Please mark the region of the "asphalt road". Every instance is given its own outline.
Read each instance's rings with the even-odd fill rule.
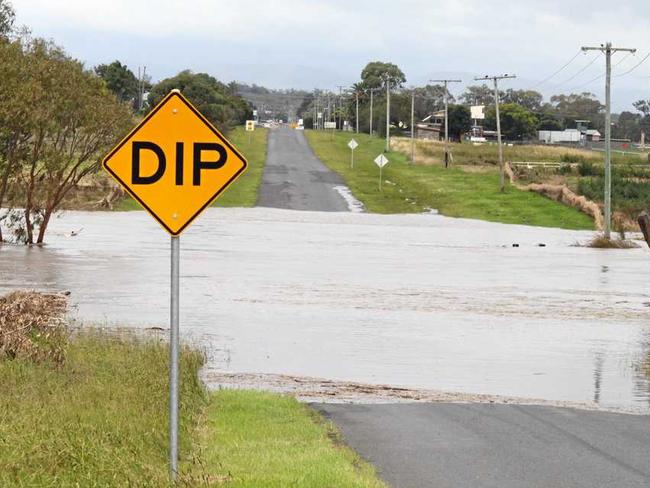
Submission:
[[[493,404],[413,404],[318,404],[314,406],[339,426],[348,444],[377,467],[382,478],[395,488],[429,487],[434,488],[467,487],[530,488],[605,488],[650,487],[650,417],[541,406],[522,406]]]
[[[339,175],[331,171],[315,156],[302,131],[286,128],[279,128],[270,130],[267,149],[267,158],[258,199],[257,206],[299,210],[324,211],[349,211],[347,203],[333,187],[345,185]]]

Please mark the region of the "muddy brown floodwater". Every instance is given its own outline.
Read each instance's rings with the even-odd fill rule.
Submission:
[[[208,374],[257,373],[287,376],[305,376],[418,389],[584,403],[611,408],[650,412],[650,385],[640,366],[650,349],[650,253],[647,249],[603,250],[572,246],[578,241],[586,241],[592,233],[506,225],[442,217],[433,214],[384,216],[359,213],[325,213],[256,208],[252,209],[211,209],[183,235],[181,243],[181,330],[184,338],[204,346],[209,355]],[[168,326],[169,238],[145,213],[103,213],[69,212],[52,222],[48,245],[42,249],[7,245],[0,247],[0,291],[21,288],[71,291],[75,317],[83,323],[131,327]]]

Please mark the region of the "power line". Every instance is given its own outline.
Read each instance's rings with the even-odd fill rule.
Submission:
[[[576,54],[566,63],[561,67],[549,76],[535,84],[532,88],[535,88],[543,84],[551,79],[562,71],[572,63],[582,52],[582,50],[578,50]]]
[[[650,52],[648,52],[648,54],[641,59],[642,60],[627,71],[623,73],[614,76],[619,77],[624,76],[632,72],[633,71],[646,61],[650,56]]]
[[[569,78],[560,83],[558,86],[562,85],[574,79],[579,75],[582,73],[592,65],[602,54],[602,52],[600,52],[594,56],[588,64],[587,64],[572,76]]]
[[[580,89],[598,80],[605,78],[606,74],[602,73],[604,74],[599,75],[596,77],[582,84],[572,88],[568,91],[572,91]],[[618,66],[623,62],[630,56],[634,53],[630,52],[627,52],[627,54],[621,58],[618,62],[613,65],[612,68],[614,68]],[[623,76],[621,75],[615,75],[618,76]]]

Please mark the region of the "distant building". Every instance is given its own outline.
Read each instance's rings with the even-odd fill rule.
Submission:
[[[415,129],[415,134],[417,139],[441,140],[445,136],[440,134],[444,132],[444,124],[445,114],[444,109],[433,113],[425,118],[420,122],[416,123]]]
[[[591,129],[575,128],[577,129],[566,129],[562,131],[550,130],[538,130],[538,140],[548,144],[583,144],[586,142],[600,142],[601,136],[599,130]]]
[[[577,143],[581,142],[581,132],[577,129],[567,129],[562,131],[550,130],[538,130],[538,139],[543,142],[548,144],[571,143]]]
[[[599,142],[601,138],[601,133],[597,130],[593,129],[589,129],[584,132],[584,134],[586,141],[591,142]]]

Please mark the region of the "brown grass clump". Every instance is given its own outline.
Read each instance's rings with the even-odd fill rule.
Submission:
[[[58,365],[62,364],[65,360],[65,353],[68,336],[65,318],[67,303],[66,297],[61,294],[46,294],[33,291],[16,291],[0,297],[0,360],[7,359],[22,358],[37,362],[46,361],[52,361]]]
[[[604,235],[598,234],[585,244],[586,247],[609,249],[624,249],[637,248],[641,246],[632,241],[624,239],[607,239]]]

